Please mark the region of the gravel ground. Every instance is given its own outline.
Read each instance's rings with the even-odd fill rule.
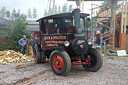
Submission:
[[[65,76],[59,76],[54,74],[51,69],[48,60],[46,63],[42,64],[35,64],[34,61],[30,62],[22,63],[18,63],[7,65],[0,65],[0,85],[128,85],[128,58],[127,58],[121,57],[123,58],[116,58],[113,60],[104,58],[103,61],[103,65],[101,69],[97,72],[88,72],[83,69],[82,66],[72,66],[71,70],[69,74]]]

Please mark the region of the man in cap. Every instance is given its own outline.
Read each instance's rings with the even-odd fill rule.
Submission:
[[[96,31],[96,44],[100,45],[101,47],[102,45],[103,38],[100,32],[101,31]]]
[[[101,47],[96,48],[102,53],[102,44],[103,38],[100,32],[101,31],[96,31],[96,40],[95,44],[99,45]]]
[[[18,42],[21,46],[21,52],[23,55],[26,54],[26,51],[28,43],[28,38],[27,40],[26,35],[23,35],[23,39],[22,37]]]

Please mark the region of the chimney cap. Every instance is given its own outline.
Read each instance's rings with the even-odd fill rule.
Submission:
[[[80,9],[76,8],[78,9],[74,9],[73,12],[74,13],[79,12],[80,13],[81,12]]]

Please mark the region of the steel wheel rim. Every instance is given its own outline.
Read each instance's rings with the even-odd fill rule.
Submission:
[[[63,58],[59,55],[54,55],[54,56],[52,60],[52,64],[55,70],[58,71],[62,71],[64,68],[64,62]]]

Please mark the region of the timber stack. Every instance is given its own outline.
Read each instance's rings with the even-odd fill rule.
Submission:
[[[15,63],[26,62],[31,61],[31,59],[25,55],[21,54],[20,52],[16,52],[13,50],[8,50],[6,51],[0,51],[0,64],[4,64],[7,65],[5,64]]]

